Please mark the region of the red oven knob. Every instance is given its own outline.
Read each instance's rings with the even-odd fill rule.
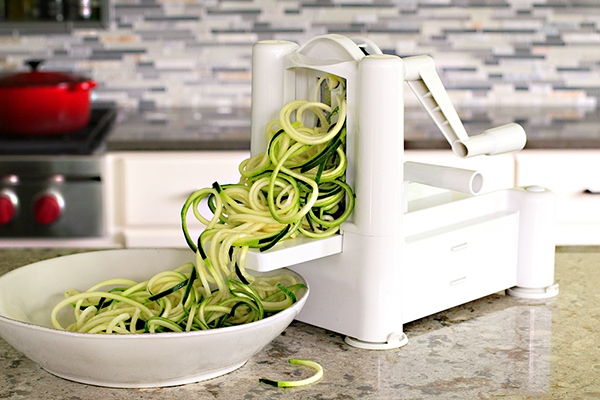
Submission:
[[[18,204],[16,195],[12,191],[8,190],[4,190],[0,192],[0,225],[5,225],[12,221],[16,213]]]
[[[62,198],[60,195],[53,193],[46,193],[38,197],[33,206],[33,212],[36,222],[42,225],[47,225],[56,221],[61,215],[64,205]]]

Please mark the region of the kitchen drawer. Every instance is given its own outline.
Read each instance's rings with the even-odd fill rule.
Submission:
[[[556,198],[557,244],[600,244],[600,150],[528,150],[517,155],[516,160],[517,169],[516,180],[518,186],[539,185],[554,191]]]
[[[225,184],[238,182],[240,177],[238,166],[250,153],[243,151],[231,152],[205,151],[207,152],[129,152],[112,154],[115,161],[115,172],[118,189],[115,193],[120,200],[119,224],[123,227],[127,246],[162,245],[167,246],[180,245],[185,246],[181,229],[180,212],[185,201],[194,191],[206,187],[211,187],[214,181]],[[189,215],[188,221],[190,230],[200,232],[204,226],[195,220],[194,215]],[[203,205],[199,208],[204,215],[210,217],[210,211]]]
[[[481,193],[487,193],[492,191],[514,187],[515,162],[513,154],[505,154],[493,156],[481,156],[463,159],[458,157],[449,150],[409,150],[404,153],[405,157],[405,161],[409,161],[439,165],[479,171],[483,176],[484,181]]]
[[[403,258],[402,281],[402,322],[409,322],[516,285],[517,264],[518,213],[508,213],[461,223],[462,228],[441,230],[428,233],[422,233],[406,238],[405,253]]]

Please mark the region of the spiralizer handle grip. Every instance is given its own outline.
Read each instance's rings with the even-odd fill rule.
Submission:
[[[463,158],[486,154],[493,155],[521,150],[525,146],[526,136],[524,129],[520,125],[513,123],[488,130],[477,136],[469,137],[436,71],[433,59],[427,55],[403,58],[405,78],[404,79],[412,90],[451,146],[454,153],[458,156]]]
[[[462,140],[457,141],[452,144],[453,151],[461,157],[469,157],[477,155],[493,155],[511,152],[519,151],[524,148],[526,141],[526,135],[524,130],[519,124],[513,123],[486,130],[482,134],[470,137],[466,140]]]

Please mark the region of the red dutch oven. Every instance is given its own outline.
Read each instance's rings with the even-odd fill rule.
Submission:
[[[80,76],[65,73],[37,71],[40,61],[28,61],[33,71],[10,75],[0,78],[0,133],[14,135],[57,135],[70,133],[85,127],[89,121],[91,112],[91,89],[96,86],[96,82]]]

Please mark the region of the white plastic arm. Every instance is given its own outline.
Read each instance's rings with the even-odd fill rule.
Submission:
[[[513,123],[487,130],[478,136],[469,137],[436,71],[433,59],[427,55],[403,58],[405,73],[405,80],[420,101],[452,147],[453,152],[460,157],[469,157],[486,154],[492,155],[522,150],[525,145],[526,141],[526,135],[524,130],[520,125]]]
[[[408,161],[404,163],[404,180],[423,184],[439,188],[446,189],[463,193],[470,195],[476,195],[481,191],[483,184],[483,176],[477,171],[456,168]]]

